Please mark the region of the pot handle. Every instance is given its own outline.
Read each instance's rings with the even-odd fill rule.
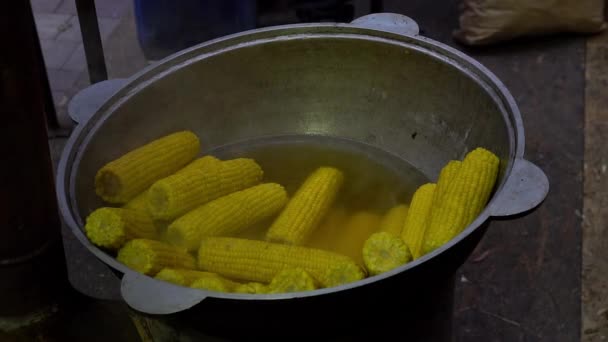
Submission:
[[[188,309],[204,300],[209,295],[207,291],[196,289],[183,287],[166,282],[154,279],[139,273],[130,271],[124,274],[121,284],[121,294],[126,303],[132,308],[141,312],[152,314],[170,314],[179,312]]]
[[[414,36],[419,34],[419,25],[412,19],[404,15],[392,13],[375,13],[373,14],[366,15],[352,21],[350,24],[358,27],[391,32],[408,36]]]
[[[85,124],[100,108],[107,101],[128,82],[128,79],[111,79],[93,84],[77,93],[72,99],[68,105],[68,114],[72,120],[79,124]]]
[[[536,165],[524,159],[519,158],[515,160],[510,176],[505,184],[500,197],[491,205],[490,212],[490,216],[507,216],[519,214],[535,208],[544,200],[548,193],[549,189],[549,182],[547,177],[543,171]]]

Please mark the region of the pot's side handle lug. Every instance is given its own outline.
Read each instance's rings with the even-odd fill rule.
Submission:
[[[96,113],[105,102],[129,81],[126,79],[112,79],[93,84],[77,93],[72,99],[68,105],[68,114],[72,120],[79,124],[85,124],[92,115]]]
[[[135,272],[129,272],[124,274],[121,285],[121,294],[126,303],[135,310],[150,314],[170,314],[179,312],[188,309],[197,304],[207,297],[208,292],[201,290],[183,287],[166,282],[154,279]]]
[[[376,13],[363,16],[352,21],[351,24],[358,27],[391,32],[409,36],[414,36],[419,34],[419,25],[412,19],[404,15],[392,13]]]
[[[547,177],[543,171],[536,165],[524,159],[516,159],[510,176],[499,199],[493,203],[490,209],[491,216],[508,216],[523,213],[536,207],[544,200],[548,193],[549,189],[549,182]]]

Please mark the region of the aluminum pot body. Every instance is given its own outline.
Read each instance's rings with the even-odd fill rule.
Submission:
[[[283,26],[250,31],[207,42],[169,57],[126,80],[107,81],[85,90],[70,104],[71,111],[82,117],[63,153],[57,178],[58,194],[63,217],[79,240],[102,261],[123,275],[121,289],[123,298],[134,308],[147,313],[166,314],[191,309],[204,311],[205,303],[237,303],[246,311],[260,306],[296,312],[310,302],[338,311],[375,316],[377,312],[369,308],[356,311],[342,304],[332,306],[333,301],[342,298],[361,304],[381,303],[398,294],[415,304],[418,293],[436,283],[446,283],[474,248],[485,230],[484,225],[491,217],[517,214],[535,207],[547,195],[548,183],[543,172],[523,158],[524,136],[520,113],[510,93],[494,75],[474,60],[447,46],[417,35],[417,26],[407,17],[389,14],[367,16],[350,24],[312,24]],[[221,294],[184,288],[155,280],[132,271],[90,243],[83,233],[84,218],[101,203],[94,193],[94,175],[103,164],[152,139],[182,129],[192,130],[199,135],[205,150],[237,141],[288,134],[333,136],[350,139],[380,148],[408,161],[431,179],[436,179],[442,165],[452,159],[461,158],[472,148],[483,146],[495,152],[502,160],[497,188],[486,209],[457,237],[441,248],[415,261],[384,274],[334,288],[294,294],[258,295]]]

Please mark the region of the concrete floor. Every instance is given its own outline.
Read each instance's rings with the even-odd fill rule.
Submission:
[[[564,37],[545,44],[518,42],[497,49],[468,51],[498,74],[512,90],[524,113],[528,139],[539,148],[528,152],[534,158],[548,158],[549,150],[543,151],[543,143],[537,140],[548,138],[536,133],[543,128],[525,115],[534,115],[533,111],[557,112],[563,109],[551,106],[547,101],[560,91],[543,93],[538,87],[561,87],[573,90],[569,115],[584,115],[584,168],[575,166],[565,171],[581,169],[570,177],[584,179],[584,186],[570,196],[582,196],[581,207],[567,208],[574,230],[582,224],[582,240],[573,239],[573,255],[583,252],[574,262],[582,265],[582,279],[578,273],[580,269],[564,264],[565,271],[558,271],[559,263],[551,264],[551,258],[559,258],[560,245],[551,246],[552,232],[538,233],[542,245],[521,245],[522,250],[503,251],[500,240],[510,236],[494,229],[458,275],[460,296],[455,331],[456,341],[489,341],[493,333],[496,341],[572,341],[575,335],[585,342],[605,341],[608,337],[608,217],[604,204],[608,187],[606,179],[608,151],[603,142],[608,135],[606,92],[608,85],[608,33],[586,40],[582,37]],[[65,109],[70,97],[89,83],[73,6],[69,0],[32,0],[38,23],[41,41],[56,104],[62,122],[69,123]],[[126,77],[146,66],[147,62],[137,45],[131,2],[122,0],[97,0],[108,71],[111,78]],[[110,274],[65,230],[65,243],[71,283],[82,292],[100,298],[116,298],[117,294]],[[387,1],[386,10],[400,10],[419,19],[425,35],[452,45],[449,34],[455,23],[455,7],[453,1],[448,9],[439,11],[430,9],[423,1],[412,1],[408,5]],[[158,321],[125,313],[129,311],[120,304],[102,304],[116,309],[116,316],[132,321],[143,341],[162,341],[189,340],[186,333],[177,331]],[[525,268],[544,277],[532,286],[512,283],[503,277],[492,276],[493,265],[505,265],[499,271]],[[551,301],[541,299],[547,293],[558,294],[571,292],[578,302],[563,306],[557,305],[555,315],[565,323],[559,325],[549,318],[545,319],[537,315],[551,315],[549,310],[537,310],[536,306],[551,305]],[[534,253],[539,256],[530,270],[528,260],[516,257],[525,254],[523,248],[537,248]],[[56,160],[66,139],[59,137],[50,141],[52,152]],[[519,80],[530,72],[536,72],[534,87],[526,88]],[[540,213],[534,213],[525,219],[531,227],[539,222]],[[552,178],[552,187],[557,188],[567,179]],[[563,162],[576,163],[577,158],[563,155]],[[517,234],[537,234],[529,228],[522,229]],[[492,308],[483,305],[498,299],[501,303]],[[583,126],[571,128],[582,137]],[[503,302],[511,300],[519,303],[517,307]],[[581,94],[580,104],[576,103],[577,94]],[[526,293],[516,294],[509,287]],[[568,75],[557,75],[563,69]],[[547,123],[556,119],[549,116]],[[504,225],[498,229],[510,229]],[[128,334],[124,338],[134,338]]]

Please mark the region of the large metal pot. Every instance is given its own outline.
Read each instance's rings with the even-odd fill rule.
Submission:
[[[348,315],[347,325],[353,328],[366,320],[383,316],[377,309],[389,311],[391,305],[402,305],[394,298],[398,292],[413,312],[429,304],[437,287],[445,286],[453,273],[466,259],[484,233],[490,218],[520,214],[538,205],[548,193],[548,180],[539,168],[524,159],[524,133],[520,113],[510,93],[493,74],[471,58],[449,47],[418,35],[418,26],[407,17],[391,14],[376,14],[361,18],[350,24],[311,24],[274,27],[250,31],[207,42],[178,53],[149,67],[127,80],[114,80],[95,85],[79,94],[69,106],[79,122],[63,153],[57,177],[59,202],[65,221],[82,244],[106,264],[122,274],[121,296],[132,307],[145,313],[166,314],[188,310],[218,324],[230,316],[230,325],[252,326],[262,316],[276,327],[297,321],[298,314],[312,314],[320,322],[336,324],[335,315]],[[338,287],[302,293],[267,295],[222,294],[184,288],[155,280],[132,271],[89,242],[82,231],[85,216],[101,204],[94,192],[94,174],[104,163],[153,138],[180,129],[191,129],[199,135],[205,148],[258,137],[288,134],[317,134],[347,138],[373,145],[408,160],[430,178],[435,180],[440,169],[448,160],[461,157],[471,148],[485,146],[501,157],[501,168],[497,190],[485,210],[461,234],[438,250],[390,272]]]

